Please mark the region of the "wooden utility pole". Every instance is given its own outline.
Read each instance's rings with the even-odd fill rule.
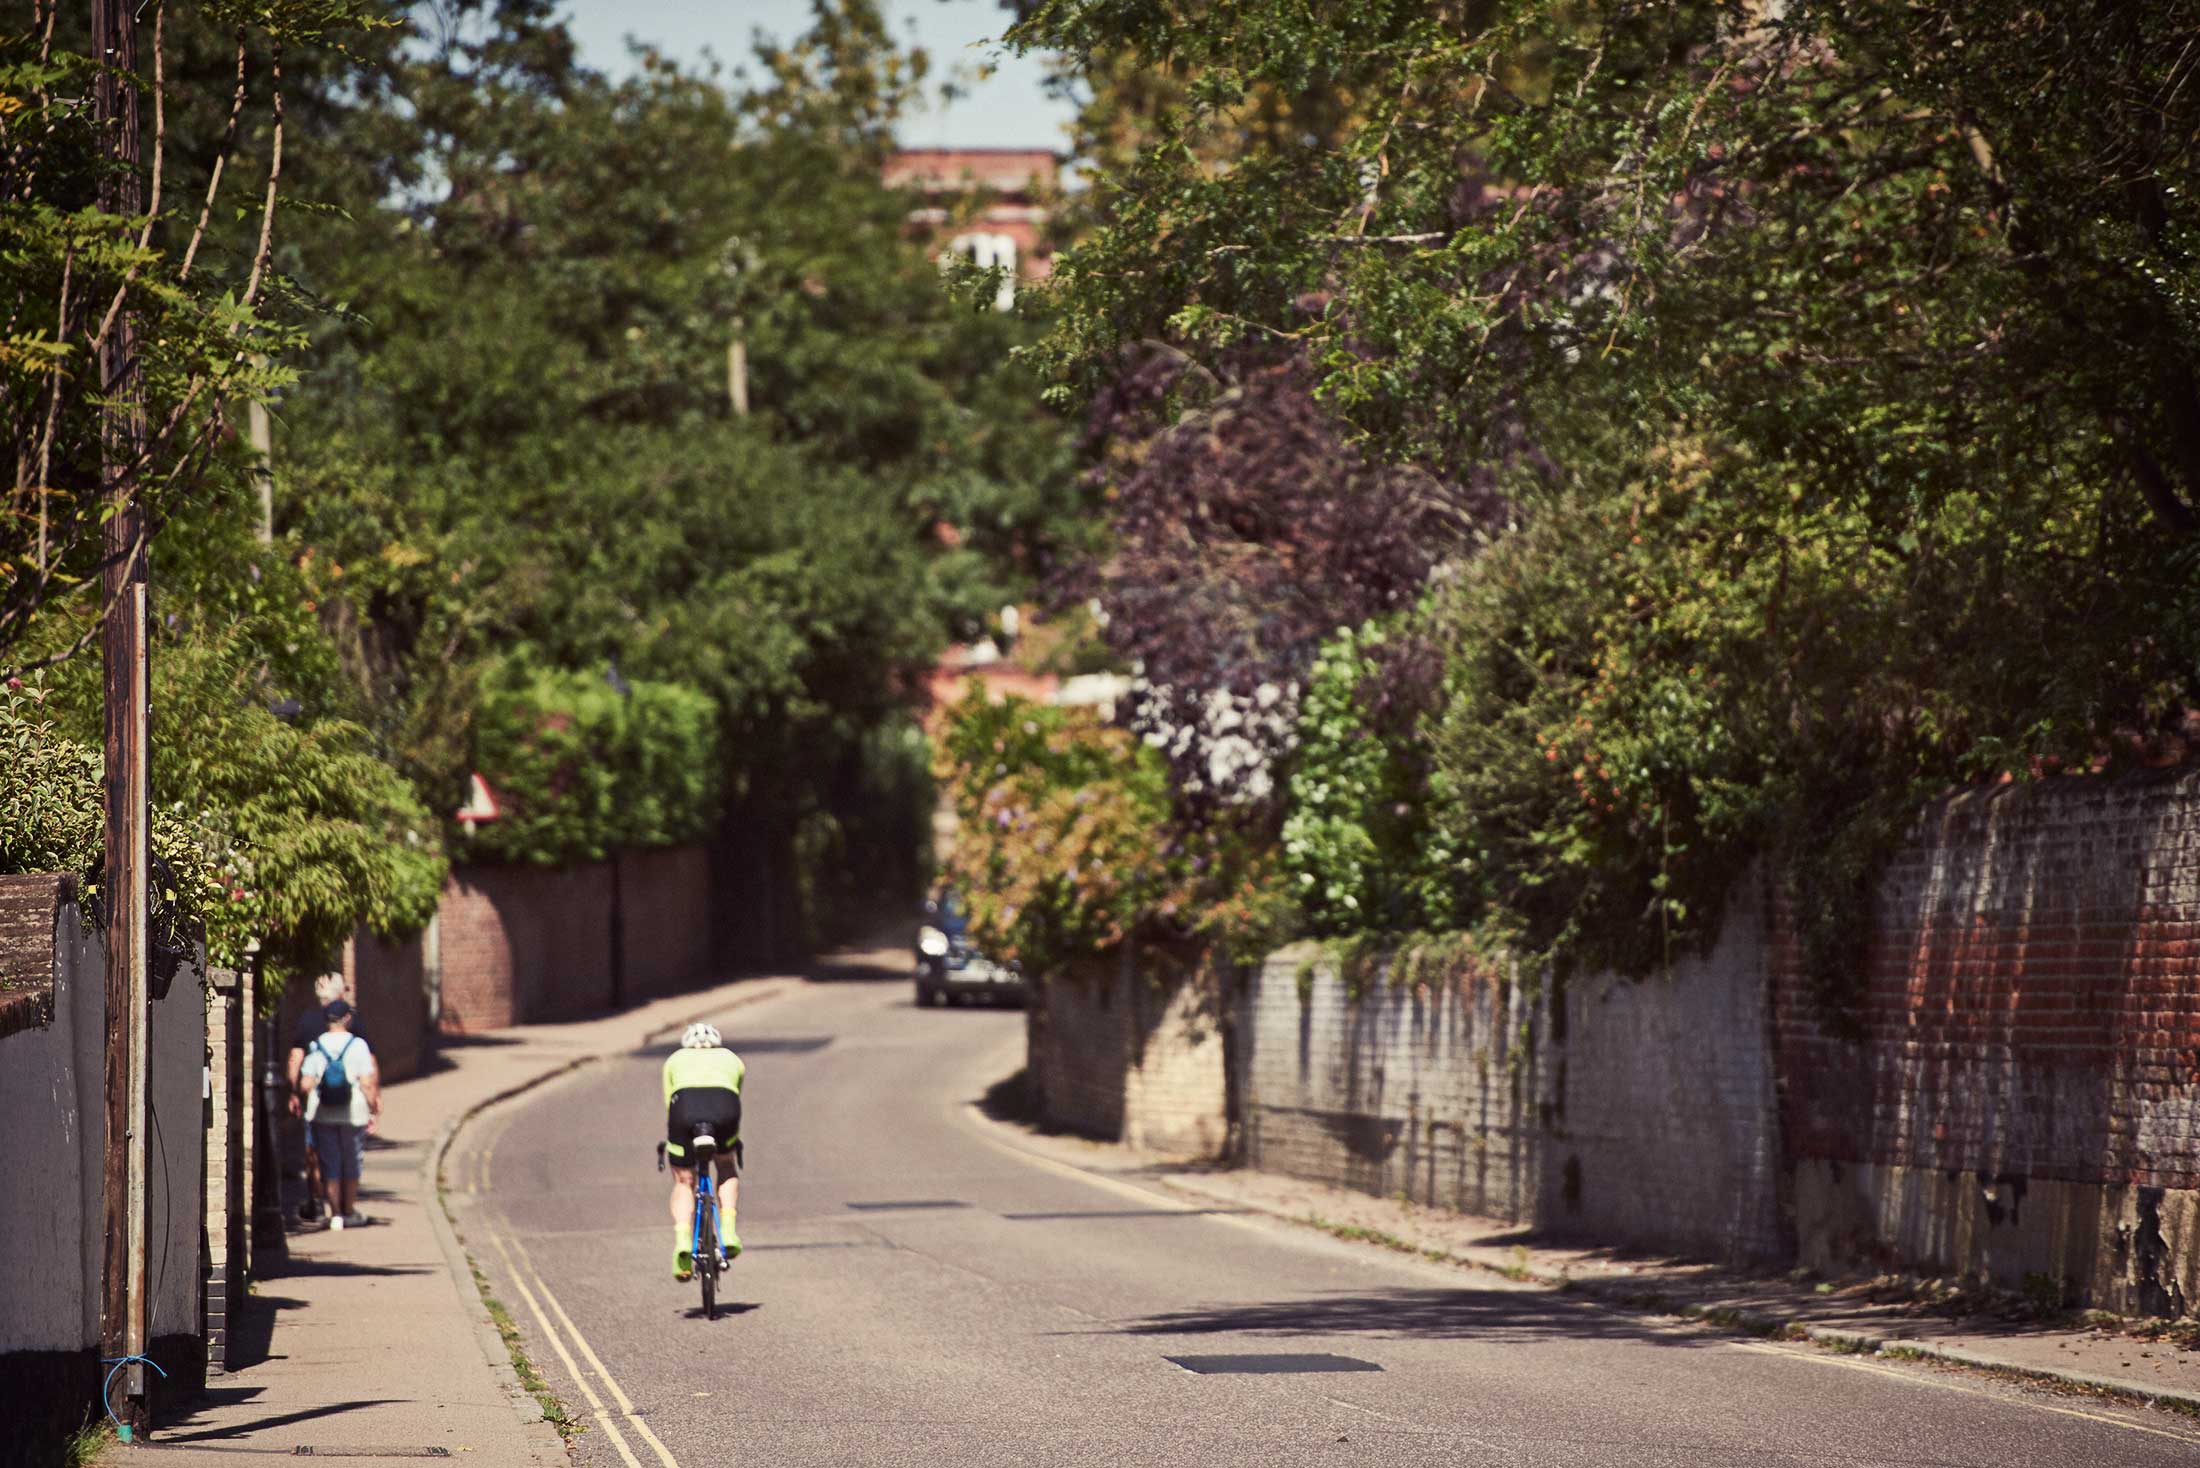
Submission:
[[[737,417],[746,417],[749,412],[748,371],[744,321],[736,317],[728,346],[728,395],[731,411]]]
[[[248,440],[254,456],[253,478],[258,496],[259,514],[256,539],[263,545],[272,543],[272,500],[273,492],[271,420],[266,404],[254,398],[247,405]]]
[[[108,403],[102,414],[102,493],[104,514],[101,596],[106,820],[101,900],[106,918],[104,1223],[100,1355],[110,1360],[142,1355],[146,1345],[145,1146],[148,897],[147,580],[144,515],[137,493],[147,435],[144,385],[132,312],[124,310],[99,349],[98,375]],[[132,220],[143,210],[139,93],[122,78],[135,76],[138,61],[132,0],[92,0],[92,40],[99,67],[94,104],[111,168],[100,184],[100,208],[110,215]],[[118,1375],[111,1408],[130,1435],[143,1435],[151,1415],[144,1365],[130,1361]]]

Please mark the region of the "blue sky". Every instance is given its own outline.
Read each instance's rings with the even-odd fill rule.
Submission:
[[[897,34],[922,46],[932,55],[934,99],[927,109],[904,123],[902,141],[907,146],[1062,146],[1069,109],[1043,94],[1043,64],[1006,54],[1002,47],[982,43],[1001,34],[1011,16],[993,0],[881,0]],[[570,0],[566,10],[585,63],[615,73],[629,65],[625,38],[630,35],[682,60],[697,60],[708,50],[732,66],[747,59],[751,35],[759,29],[785,38],[802,31],[810,14],[807,0]],[[969,94],[944,107],[937,102],[937,82],[950,72],[974,72],[982,67],[993,67],[992,75],[969,83]]]

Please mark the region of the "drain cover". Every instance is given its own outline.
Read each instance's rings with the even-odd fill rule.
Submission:
[[[379,1459],[408,1458],[448,1458],[449,1450],[439,1446],[420,1447],[376,1445],[331,1446],[326,1445],[299,1445],[292,1450],[291,1456],[312,1456],[328,1458]]]
[[[1376,1372],[1384,1369],[1372,1362],[1325,1353],[1246,1354],[1169,1356],[1164,1359],[1188,1371],[1199,1374],[1290,1374]]]
[[[965,1202],[954,1200],[935,1200],[911,1200],[850,1202],[846,1205],[849,1209],[861,1211],[931,1210],[942,1209],[962,1209],[971,1206]]]

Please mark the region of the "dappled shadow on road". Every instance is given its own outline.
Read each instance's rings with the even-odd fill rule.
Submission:
[[[269,1295],[255,1291],[232,1301],[228,1317],[225,1362],[227,1372],[236,1373],[271,1360],[270,1348],[275,1321],[280,1312],[304,1308],[304,1300]]]
[[[1274,1337],[1322,1337],[1355,1334],[1395,1338],[1470,1339],[1487,1343],[1524,1344],[1562,1340],[1637,1340],[1657,1345],[1690,1347],[1719,1342],[1719,1335],[1636,1316],[1561,1293],[1529,1289],[1401,1289],[1346,1293],[1236,1305],[1216,1305],[1157,1314],[1115,1326],[1113,1334],[1164,1336],[1239,1334]]]
[[[982,1095],[965,1101],[989,1118],[1038,1136],[1113,1143],[1120,1139],[1070,1127],[1042,1115],[1027,1066],[993,1083]],[[1084,1159],[1080,1164],[1092,1171],[1125,1176],[1147,1171],[1158,1173],[1182,1170],[1183,1163],[1155,1164],[1152,1168],[1120,1165],[1112,1151],[1108,1157]]]
[[[449,1052],[473,1049],[500,1048],[528,1043],[523,1037],[497,1034],[492,1032],[462,1033],[435,1032],[427,1036],[413,1073],[407,1080],[418,1080],[455,1069],[458,1063],[449,1057]]]
[[[745,1059],[764,1054],[807,1054],[822,1050],[833,1044],[834,1036],[747,1036],[735,1035],[727,1041],[727,1046]],[[637,1047],[627,1052],[630,1057],[664,1059],[681,1048],[676,1039]]]
[[[874,983],[911,981],[915,965],[913,942],[904,946],[871,948],[836,952],[818,956],[808,967],[806,975],[813,983]]]

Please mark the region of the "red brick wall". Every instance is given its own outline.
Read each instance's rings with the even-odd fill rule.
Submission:
[[[522,1023],[573,1018],[611,1006],[611,869],[606,862],[559,869],[511,866],[454,867],[439,909],[441,996],[440,1030],[445,1033],[470,1033]]]
[[[383,1080],[392,1083],[418,1074],[427,1041],[427,1012],[423,981],[423,947],[420,935],[392,942],[362,931],[345,947],[344,962],[347,996],[359,1011],[361,1023],[368,1036]]]
[[[613,866],[608,862],[558,869],[512,866],[454,867],[439,908],[440,1031],[457,1035],[525,1023],[571,1018],[607,1009],[613,1004]],[[617,889],[621,904],[626,1003],[668,994],[709,976],[712,892],[709,854],[700,846],[621,853]]]
[[[1881,882],[1858,1040],[1842,1040],[1809,1005],[1792,943],[1778,935],[1772,953],[1783,1126],[1789,1157],[2168,1189],[2200,1187],[2200,773],[2118,781],[2071,777],[1965,794],[1940,803]]]
[[[622,908],[622,945],[624,996],[631,1003],[661,996],[696,982],[710,972],[710,863],[707,851],[697,846],[620,853],[618,858]]]

